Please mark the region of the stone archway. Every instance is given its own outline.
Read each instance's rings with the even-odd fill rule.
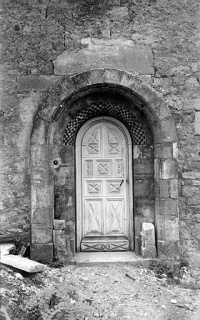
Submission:
[[[31,139],[31,205],[32,209],[31,216],[32,244],[31,242],[31,258],[37,260],[47,261],[53,257],[53,229],[54,207],[54,169],[61,165],[59,157],[55,159],[55,153],[53,147],[59,121],[64,124],[64,115],[71,112],[72,117],[80,107],[77,103],[75,108],[70,108],[73,103],[94,92],[112,92],[132,102],[137,110],[145,116],[153,134],[154,156],[155,214],[155,221],[158,256],[170,257],[174,258],[179,255],[179,240],[178,197],[177,147],[177,138],[175,126],[171,115],[168,108],[162,99],[157,95],[155,91],[141,81],[139,77],[126,72],[110,69],[90,70],[77,75],[67,77],[63,77],[58,85],[46,93],[39,105],[37,114],[35,115]],[[72,150],[69,146],[69,155]]]

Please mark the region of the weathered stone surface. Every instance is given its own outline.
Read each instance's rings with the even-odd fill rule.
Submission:
[[[141,254],[143,258],[156,258],[157,254],[156,247],[154,246],[149,246],[148,248],[144,247],[141,247]]]
[[[57,220],[55,219],[53,223],[53,226],[54,230],[61,230],[65,229],[66,225],[65,227],[65,220]]]
[[[141,160],[143,161],[135,161],[134,170],[135,175],[137,178],[137,176],[141,178],[144,177],[152,177],[152,173],[154,172],[154,169],[152,161],[150,162],[146,160]]]
[[[196,112],[195,113],[195,125],[194,123],[195,129],[195,135],[200,135],[200,111]]]
[[[63,230],[54,230],[53,233],[54,252],[54,257],[60,261],[62,261],[68,264],[72,257],[72,253],[70,247],[70,243],[69,236],[67,236],[65,231]]]
[[[157,241],[158,249],[158,257],[162,257],[166,259],[166,258],[170,260],[171,258],[171,260],[175,259],[179,259],[180,257],[180,249],[179,242],[177,241],[165,241],[159,240]]]
[[[141,238],[141,253],[143,258],[155,258],[156,256],[155,237],[155,229],[153,224],[144,222],[142,225]]]
[[[42,76],[23,76],[19,77],[17,85],[19,91],[32,91],[41,90],[45,90],[56,83],[59,79],[59,78],[60,77],[40,75]]]
[[[29,258],[25,258],[15,255],[3,255],[1,258],[1,263],[8,265],[21,270],[25,271],[29,273],[42,272],[45,270],[46,266],[42,264],[28,259]]]
[[[155,158],[159,158],[157,159],[163,158],[161,159],[166,158],[172,158],[173,152],[173,147],[171,143],[167,143],[169,144],[156,144],[155,147]]]
[[[183,171],[182,176],[184,179],[188,179],[195,180],[195,179],[199,180],[200,178],[200,172],[192,171],[186,171],[188,172],[184,172]]]
[[[30,258],[33,260],[41,262],[46,263],[53,261],[53,256],[54,258],[53,251],[53,243],[46,243],[42,244],[31,244],[30,249]]]
[[[134,192],[135,197],[146,197],[150,199],[152,199],[154,196],[154,183],[153,179],[137,179],[139,180],[135,180],[135,186],[134,184],[135,194]]]
[[[160,215],[156,217],[156,224],[157,236],[158,240],[175,241],[179,241],[179,220],[178,218],[170,219],[172,220],[165,218],[166,217]]]
[[[154,163],[155,165],[155,178],[158,179],[173,179],[178,177],[178,169],[177,162],[175,159],[171,159],[170,158],[166,159],[155,159]]]
[[[153,57],[152,53],[150,49],[144,46],[135,46],[132,41],[128,40],[121,39],[113,40],[103,40],[87,38],[82,40],[82,44],[86,45],[89,47],[80,50],[76,53],[65,51],[59,56],[54,61],[54,74],[59,75],[73,74],[78,72],[82,72],[86,70],[97,68],[108,68],[123,69],[129,71],[131,70],[139,73],[140,74],[154,74],[153,63]]]
[[[177,199],[169,199],[165,198],[167,199],[156,199],[155,202],[155,215],[161,215],[175,217],[178,215],[178,204]]]
[[[31,228],[32,230],[32,242],[36,244],[40,244],[51,243],[52,241],[52,232],[53,228],[48,227],[43,224],[32,224]]]
[[[192,101],[194,108],[195,111],[200,111],[200,99],[195,99]]]
[[[36,208],[32,208],[32,223],[35,224],[43,225],[50,227],[48,228],[52,227],[53,223],[53,214],[54,210],[53,207],[40,207]]]

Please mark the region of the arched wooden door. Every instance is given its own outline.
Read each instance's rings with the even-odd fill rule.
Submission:
[[[130,136],[126,128],[118,121],[109,117],[100,117],[89,121],[82,127],[77,137],[76,146],[76,199],[77,221],[77,251],[122,251],[133,250],[133,215],[132,192],[132,148]]]

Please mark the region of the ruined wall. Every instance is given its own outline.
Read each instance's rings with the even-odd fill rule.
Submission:
[[[1,68],[3,75],[1,81],[1,98],[0,117],[1,125],[0,174],[1,200],[0,204],[1,216],[1,233],[9,232],[20,234],[28,241],[30,226],[30,168],[29,163],[30,137],[33,119],[38,103],[44,91],[55,84],[63,74],[70,73],[77,69],[81,73],[80,66],[72,63],[82,58],[86,69],[94,67],[100,63],[92,58],[95,51],[103,52],[102,60],[111,67],[124,68],[128,71],[140,73],[141,78],[159,93],[167,103],[176,123],[179,141],[179,195],[180,235],[183,254],[193,256],[200,252],[200,145],[200,100],[199,96],[200,66],[199,52],[200,40],[200,10],[198,6],[198,0],[134,0],[87,1],[55,0],[8,0],[2,1],[1,16],[2,47]],[[123,59],[107,60],[107,53],[117,51]],[[67,68],[66,59],[71,59],[73,68]],[[165,193],[170,194],[168,185]],[[166,152],[172,152],[166,146]]]

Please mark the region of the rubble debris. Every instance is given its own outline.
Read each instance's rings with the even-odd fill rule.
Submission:
[[[8,255],[12,249],[15,249],[15,245],[12,241],[11,243],[6,243],[0,244],[0,257],[3,257],[4,255]]]
[[[127,277],[134,281],[136,280],[134,277],[127,273],[126,272],[126,277]]]
[[[5,319],[6,320],[11,320],[11,319],[8,314],[7,311],[6,307],[2,305],[1,307],[0,305],[0,316],[3,315]]]

